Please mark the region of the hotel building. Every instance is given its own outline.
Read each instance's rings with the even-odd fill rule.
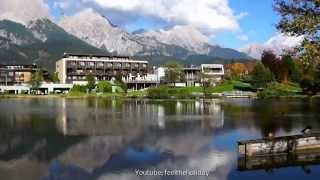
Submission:
[[[32,73],[33,73],[41,69],[36,65],[0,65],[0,85],[6,85],[4,86],[15,85],[19,85],[27,83],[31,80]]]
[[[110,80],[120,75],[124,81],[131,81],[140,80],[147,76],[148,70],[148,61],[134,60],[128,57],[122,56],[91,55],[85,54],[73,54],[65,53],[62,58],[56,62],[56,71],[61,83],[67,83],[80,84],[86,82],[86,76],[91,73],[96,79],[97,81],[104,80]]]

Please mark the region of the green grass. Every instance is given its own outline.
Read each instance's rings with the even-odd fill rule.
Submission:
[[[131,91],[133,92],[128,92],[127,95],[127,97],[134,98],[140,98],[148,96],[147,95],[147,91]]]
[[[209,90],[209,92],[214,93],[220,93],[228,91],[232,91],[236,89],[234,89],[234,84],[230,81],[226,82],[225,82],[214,87],[210,87]]]
[[[209,90],[209,92],[214,93],[221,93],[231,91],[238,90],[249,91],[253,91],[252,85],[248,83],[241,82],[241,81],[232,80],[230,81],[226,81],[214,87],[210,87]]]
[[[300,94],[301,94],[302,90],[298,84],[290,83],[280,83],[274,82],[269,84],[268,84],[267,88],[266,88],[262,91],[258,93],[258,97],[261,98],[270,98],[281,97],[296,96]]]

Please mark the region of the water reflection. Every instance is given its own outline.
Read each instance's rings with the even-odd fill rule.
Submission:
[[[166,101],[108,99],[62,99],[0,99],[0,179],[21,179],[21,174],[24,174],[24,179],[45,179],[49,180],[80,179],[163,179],[166,177],[152,177],[136,176],[134,172],[137,168],[142,169],[193,169],[206,170],[210,172],[210,176],[189,177],[179,176],[170,177],[170,179],[240,179],[246,174],[240,174],[237,170],[237,157],[235,145],[238,140],[264,136],[266,132],[272,131],[277,135],[291,134],[297,132],[307,124],[313,126],[316,130],[319,126],[319,116],[317,112],[317,102],[292,101],[275,101],[269,102],[249,100],[200,100]],[[255,174],[251,174],[253,178]]]
[[[223,127],[224,121],[224,113],[219,102],[215,100],[211,101],[186,101],[164,102],[157,102],[145,100],[121,100],[101,101],[97,99],[91,99],[87,101],[77,101],[62,99],[61,101],[61,105],[58,109],[58,114],[56,119],[58,128],[61,133],[65,135],[106,135],[122,135],[134,132],[141,132],[148,129],[164,129],[168,126],[172,126],[177,123],[180,124],[199,124],[204,128],[219,128]]]
[[[41,177],[48,179],[72,179],[78,177],[85,179],[94,179],[107,176],[114,171],[134,169],[140,167],[145,168],[151,166],[155,166],[165,163],[166,167],[175,166],[172,162],[178,162],[183,158],[185,162],[191,155],[196,154],[210,141],[211,135],[202,134],[203,130],[210,130],[223,127],[224,117],[218,101],[194,101],[160,102],[129,100],[102,100],[94,99],[82,100],[48,99],[46,100],[2,100],[0,106],[4,107],[1,111],[1,145],[0,176],[9,179],[19,179],[18,170],[25,165],[29,165],[30,169],[24,169],[31,173],[26,179],[37,179]],[[18,109],[15,111],[9,110],[9,108]],[[135,155],[139,158],[132,159]]]

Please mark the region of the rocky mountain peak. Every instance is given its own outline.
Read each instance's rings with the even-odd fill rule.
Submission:
[[[207,49],[206,48],[209,43],[208,37],[204,35],[198,30],[195,28],[191,26],[176,26],[170,29],[160,29],[162,30],[144,32],[142,35],[147,37],[151,37],[154,38],[159,41],[166,44],[170,44],[178,46],[180,46],[194,52],[199,53],[206,53]]]
[[[124,55],[133,55],[143,48],[136,42],[130,38],[130,34],[126,32],[112,24],[110,20],[95,11],[91,9],[86,9],[72,16],[68,16],[63,18],[58,24],[68,32],[96,47],[100,48],[104,48],[110,52],[119,54]]]

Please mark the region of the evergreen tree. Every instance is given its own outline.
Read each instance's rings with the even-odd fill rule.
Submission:
[[[96,82],[95,78],[92,74],[88,74],[86,77],[87,85],[87,87],[90,93],[96,86]]]
[[[266,87],[268,83],[272,82],[274,80],[272,72],[261,63],[260,62],[256,64],[253,71],[252,72],[252,83],[255,88],[262,88]]]

